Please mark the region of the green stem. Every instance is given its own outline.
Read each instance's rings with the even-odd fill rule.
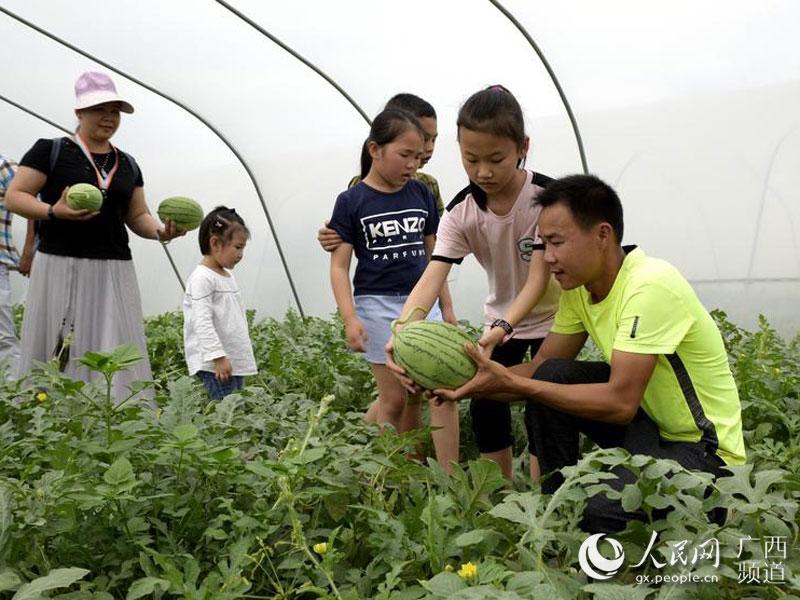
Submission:
[[[111,424],[113,412],[112,401],[112,378],[109,374],[103,373],[106,380],[106,398],[105,409],[106,431],[107,447],[110,447],[111,443]]]
[[[179,459],[178,464],[176,470],[176,484],[180,483],[182,472],[182,464],[184,453],[184,449],[182,446],[180,449]]]

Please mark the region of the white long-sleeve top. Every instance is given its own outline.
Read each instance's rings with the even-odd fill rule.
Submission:
[[[231,363],[234,376],[255,375],[257,370],[241,294],[233,274],[228,270],[224,276],[203,265],[198,265],[187,280],[183,303],[185,356],[189,373],[193,375],[199,371],[215,371],[214,359],[225,356]]]

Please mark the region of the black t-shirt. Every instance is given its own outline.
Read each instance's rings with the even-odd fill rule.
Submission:
[[[354,277],[354,296],[365,295],[405,295],[410,293],[427,266],[428,259],[424,243],[425,236],[435,234],[439,221],[435,200],[430,190],[419,181],[413,179],[408,181],[402,189],[393,193],[382,192],[371,187],[362,181],[339,195],[336,202],[329,226],[336,231],[344,241],[352,245],[358,261]]]
[[[40,242],[38,250],[50,254],[82,258],[131,260],[125,219],[134,189],[143,185],[141,173],[136,176],[132,163],[121,151],[118,156],[121,163],[114,176],[98,215],[86,221],[44,220],[38,222]],[[69,138],[63,138],[58,158],[51,174],[50,169],[50,159],[53,140],[41,138],[22,158],[19,165],[32,168],[47,175],[47,180],[39,195],[45,203],[56,204],[64,188],[79,183],[88,183],[97,186],[96,172],[79,146]],[[115,156],[112,150],[106,165],[107,171],[114,167]],[[103,166],[106,156],[97,153],[94,158]]]

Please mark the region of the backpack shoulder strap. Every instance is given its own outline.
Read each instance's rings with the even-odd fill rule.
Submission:
[[[57,138],[53,138],[52,143],[50,155],[49,166],[49,172],[52,173],[57,162],[64,137],[59,137]]]
[[[134,183],[139,177],[141,172],[139,167],[137,163],[133,157],[129,154],[125,153],[126,152],[120,150],[120,154],[125,157],[128,161],[132,169],[134,178]]]

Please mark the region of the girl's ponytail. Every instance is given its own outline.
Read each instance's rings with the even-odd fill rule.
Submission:
[[[368,174],[371,168],[372,164],[372,158],[369,152],[369,147],[368,147],[370,139],[368,138],[363,142],[360,158],[360,179],[363,180]]]

